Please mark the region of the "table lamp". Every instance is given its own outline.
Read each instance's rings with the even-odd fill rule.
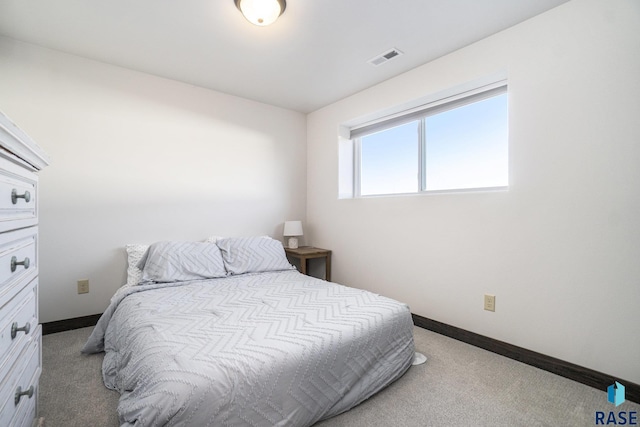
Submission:
[[[302,236],[303,234],[302,224],[301,221],[286,221],[284,224],[284,229],[283,234],[285,237],[289,237],[287,245],[288,245],[288,248],[294,249],[298,248],[298,238],[295,236]]]

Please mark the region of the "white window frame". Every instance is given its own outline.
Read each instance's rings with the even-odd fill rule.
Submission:
[[[499,95],[508,93],[508,85],[505,78],[478,86],[451,94],[437,99],[423,104],[356,125],[351,126],[345,129],[345,137],[353,146],[352,163],[352,194],[346,196],[342,193],[339,198],[360,198],[422,194],[487,191],[506,190],[508,186],[470,188],[460,188],[441,190],[426,190],[426,160],[425,118],[434,115]],[[365,136],[417,120],[420,120],[418,143],[418,174],[417,191],[408,193],[375,194],[369,195],[361,195],[361,138]]]

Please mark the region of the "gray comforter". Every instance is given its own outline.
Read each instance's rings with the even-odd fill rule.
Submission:
[[[105,386],[121,393],[118,409],[121,425],[126,426],[307,426],[350,409],[400,377],[411,365],[414,352],[411,317],[408,306],[376,294],[311,278],[294,271],[286,271],[243,275],[218,279],[124,287],[117,292],[82,350],[85,354],[106,351],[103,368]]]

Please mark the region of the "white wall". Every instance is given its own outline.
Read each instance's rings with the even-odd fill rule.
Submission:
[[[308,147],[307,230],[314,245],[333,249],[334,281],[378,292],[409,303],[414,313],[635,382],[640,382],[640,133],[640,1],[575,0],[517,26],[310,114],[307,123]],[[424,195],[338,200],[338,128],[341,123],[491,74],[505,68],[509,76],[510,151],[510,189],[505,192]],[[496,313],[483,311],[484,293],[496,294]]]
[[[46,322],[103,312],[115,290],[125,281],[125,254],[123,246],[128,243],[150,243],[161,239],[198,240],[211,235],[229,236],[267,234],[281,239],[282,223],[288,219],[304,219],[306,198],[306,119],[302,114],[13,41],[0,37],[0,108],[30,135],[52,157],[52,165],[41,172],[40,237],[40,321]],[[76,280],[90,278],[90,294],[77,295]]]

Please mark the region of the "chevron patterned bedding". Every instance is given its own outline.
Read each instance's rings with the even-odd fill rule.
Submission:
[[[85,353],[105,352],[103,378],[106,386],[121,393],[118,409],[121,425],[129,426],[308,426],[354,407],[400,377],[410,367],[414,352],[412,320],[408,306],[376,294],[323,281],[291,271],[250,274],[189,282],[163,283],[124,287],[116,293],[83,349]]]

